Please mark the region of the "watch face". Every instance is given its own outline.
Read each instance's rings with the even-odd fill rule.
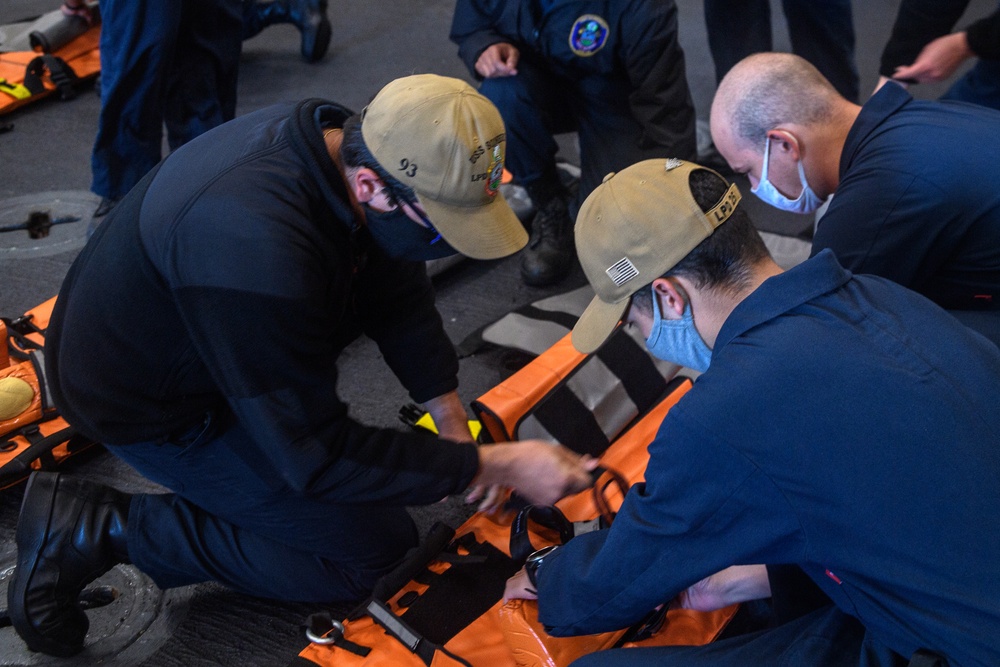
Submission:
[[[555,545],[551,545],[538,550],[528,556],[526,563],[540,563],[543,558],[558,547]]]
[[[537,573],[542,563],[546,556],[558,548],[558,545],[551,545],[538,550],[529,555],[525,563],[525,570],[529,580],[533,586],[537,586]]]

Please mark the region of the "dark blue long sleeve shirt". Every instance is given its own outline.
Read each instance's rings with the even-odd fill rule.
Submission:
[[[833,250],[841,264],[854,273],[869,273],[885,277],[922,294],[947,309],[1000,309],[1000,193],[995,176],[1000,170],[1000,111],[962,103],[916,101],[898,85],[885,85],[863,107],[846,139],[840,161],[840,181],[826,214],[821,218],[813,240],[813,255],[826,248]]]
[[[329,102],[313,100],[294,105],[277,105],[241,117],[207,133],[178,149],[124,199],[98,230],[69,271],[59,296],[47,342],[47,364],[56,402],[71,423],[93,438],[114,445],[165,438],[200,421],[207,410],[229,410],[254,437],[252,456],[274,471],[276,481],[302,493],[340,502],[428,503],[464,489],[477,471],[478,459],[474,446],[441,442],[431,436],[367,427],[352,420],[337,393],[337,359],[343,347],[363,330],[377,342],[388,364],[417,401],[424,401],[457,388],[457,357],[443,329],[423,263],[394,261],[380,251],[356,220],[342,178],[326,150],[319,124],[338,127],[350,112]],[[364,382],[365,378],[342,378],[346,382]]]

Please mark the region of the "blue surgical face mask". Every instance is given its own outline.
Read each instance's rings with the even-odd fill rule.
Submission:
[[[658,296],[654,291],[652,295],[653,321],[650,335],[646,340],[647,348],[654,357],[684,366],[700,372],[707,370],[710,364],[712,352],[701,337],[694,324],[690,302],[686,303],[682,318],[678,320],[667,320],[662,317]]]
[[[798,161],[798,171],[800,182],[802,186],[802,192],[797,199],[791,200],[780,193],[768,179],[769,149],[771,142],[770,137],[766,139],[761,178],[757,186],[750,190],[766,203],[782,210],[795,213],[806,214],[814,212],[822,205],[824,200],[820,199],[809,187],[801,160]]]
[[[401,205],[387,212],[379,212],[366,205],[364,207],[368,230],[377,245],[391,257],[416,261],[426,261],[446,257],[457,253],[429,223],[427,227],[422,226],[409,218]]]

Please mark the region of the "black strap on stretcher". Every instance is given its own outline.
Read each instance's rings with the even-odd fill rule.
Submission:
[[[60,57],[49,54],[45,54],[35,58],[28,63],[23,85],[34,95],[46,91],[42,79],[47,69],[50,80],[55,84],[62,100],[66,101],[74,98],[77,94],[76,86],[79,81],[78,77],[71,67]]]
[[[441,645],[427,639],[388,607],[385,601],[424,571],[432,560],[439,558],[454,536],[455,530],[442,523],[437,523],[432,528],[425,542],[411,550],[398,567],[383,577],[375,587],[372,595],[347,616],[350,621],[367,615],[429,667],[437,651],[441,651],[460,664],[472,667],[467,661],[449,651]],[[344,638],[344,625],[325,612],[309,616],[306,634],[312,642],[323,644],[332,644],[364,658],[372,649]],[[482,562],[482,558],[471,556],[471,561]]]
[[[570,522],[557,507],[522,504],[512,524],[509,548],[512,559],[520,566],[524,564],[527,558],[537,548],[531,544],[528,529],[529,520],[558,533],[560,542],[564,544],[575,536],[610,527],[615,515],[607,498],[607,490],[613,484],[618,487],[623,498],[630,487],[627,480],[615,470],[599,466],[592,471],[593,486],[592,490],[595,504],[600,516],[588,521]]]
[[[11,433],[11,436],[21,435],[31,443],[26,449],[18,454],[0,468],[0,488],[14,483],[30,474],[32,470],[31,463],[37,460],[41,460],[43,470],[55,468],[56,462],[52,452],[54,448],[65,442],[70,441],[73,447],[72,439],[78,436],[78,432],[72,427],[68,426],[42,438],[37,422]],[[15,445],[10,437],[0,442],[0,451]]]

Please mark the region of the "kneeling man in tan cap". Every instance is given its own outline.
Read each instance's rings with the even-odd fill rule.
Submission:
[[[704,610],[771,595],[776,618],[767,631],[730,636],[707,646],[613,649],[583,657],[573,667],[603,665],[898,665],[915,654],[936,665],[1000,664],[1000,580],[994,573],[1000,542],[1000,463],[995,444],[1000,436],[1000,350],[924,297],[877,276],[852,276],[827,249],[785,273],[772,261],[743,208],[738,191],[716,173],[679,160],[649,160],[607,178],[584,203],[574,230],[580,260],[597,295],[573,330],[573,342],[581,351],[597,350],[621,322],[640,328],[653,354],[705,372],[666,417],[652,444],[644,483],[631,487],[611,529],[584,534],[535,558],[507,583],[507,598],[538,598],[539,619],[554,636],[585,634],[628,628],[665,604]]]

